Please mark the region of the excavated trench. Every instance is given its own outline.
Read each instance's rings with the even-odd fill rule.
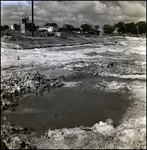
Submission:
[[[70,128],[84,126],[91,126],[100,121],[106,121],[106,119],[110,118],[115,121],[115,125],[119,125],[124,114],[132,102],[129,98],[129,93],[125,93],[121,91],[115,92],[112,91],[110,92],[105,91],[105,86],[100,84],[102,81],[109,82],[113,82],[114,78],[108,78],[97,76],[99,77],[86,78],[70,80],[69,82],[65,82],[64,86],[59,88],[52,89],[50,92],[46,92],[42,95],[29,95],[20,99],[18,106],[14,107],[13,111],[7,110],[3,112],[3,116],[4,114],[10,122],[15,124],[29,128],[38,134],[45,133],[49,128],[51,129]],[[120,83],[120,78],[119,81]]]

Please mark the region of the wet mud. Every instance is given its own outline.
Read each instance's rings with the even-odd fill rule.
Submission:
[[[104,121],[109,118],[113,119],[113,120],[117,126],[119,125],[122,117],[131,103],[133,101],[128,100],[129,94],[124,88],[124,93],[118,92],[107,92],[99,88],[95,88],[96,83],[101,83],[102,79],[104,80],[105,78],[96,77],[88,80],[92,82],[88,83],[86,78],[81,81],[75,82],[76,86],[69,87],[65,85],[72,82],[64,82],[63,86],[59,88],[55,88],[46,93],[42,95],[30,95],[26,96],[19,101],[19,105],[15,107],[13,111],[4,111],[5,116],[7,117],[9,121],[22,126],[27,126],[31,128],[36,134],[40,134],[47,131],[48,128],[53,129],[57,129],[66,127],[67,128],[80,127],[81,125],[86,126],[91,126],[96,123],[100,121]],[[123,91],[123,89],[120,90]]]

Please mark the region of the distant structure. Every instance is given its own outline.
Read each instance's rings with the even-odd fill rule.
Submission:
[[[47,31],[50,33],[55,32],[59,31],[58,30],[58,27],[54,26],[41,26],[43,27],[39,27],[38,31],[40,32]]]
[[[11,30],[14,30],[14,25],[12,25],[10,26]]]
[[[99,31],[99,36],[103,36],[104,32],[102,28],[100,28]]]
[[[29,23],[29,17],[25,18],[22,18],[21,25],[21,33],[26,33],[26,24]]]
[[[56,32],[60,31],[59,30],[58,27],[54,26],[41,26],[43,27],[39,27],[38,32],[47,32],[45,33],[49,36],[54,36]]]
[[[49,31],[47,32],[57,32],[58,31],[58,27],[54,26],[49,26],[47,30]]]
[[[65,39],[66,39],[66,33],[64,32],[55,32],[55,35],[53,36],[58,37]]]

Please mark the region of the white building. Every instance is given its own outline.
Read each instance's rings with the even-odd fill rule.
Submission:
[[[10,28],[12,30],[14,30],[14,25],[11,25]]]
[[[47,31],[50,33],[55,32],[59,31],[58,30],[58,28],[54,26],[42,26],[44,27],[39,27],[38,31],[40,32]]]

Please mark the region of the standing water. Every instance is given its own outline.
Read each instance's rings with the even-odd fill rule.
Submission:
[[[113,81],[113,78],[94,77],[92,78],[87,78],[80,80],[76,80],[71,82],[67,82],[62,88],[57,88],[41,96],[35,95],[30,95],[25,97],[21,99],[19,104],[14,112],[6,111],[4,112],[7,117],[9,121],[19,125],[28,127],[35,131],[38,135],[39,133],[46,132],[49,128],[53,129],[62,128],[67,127],[65,128],[70,128],[83,125],[84,126],[91,126],[100,121],[105,121],[109,118],[113,119],[116,125],[119,124],[123,115],[130,104],[128,97],[129,95],[123,93],[117,92],[108,92],[103,90],[104,87],[102,86],[98,88],[98,84],[104,80],[109,82]]]

